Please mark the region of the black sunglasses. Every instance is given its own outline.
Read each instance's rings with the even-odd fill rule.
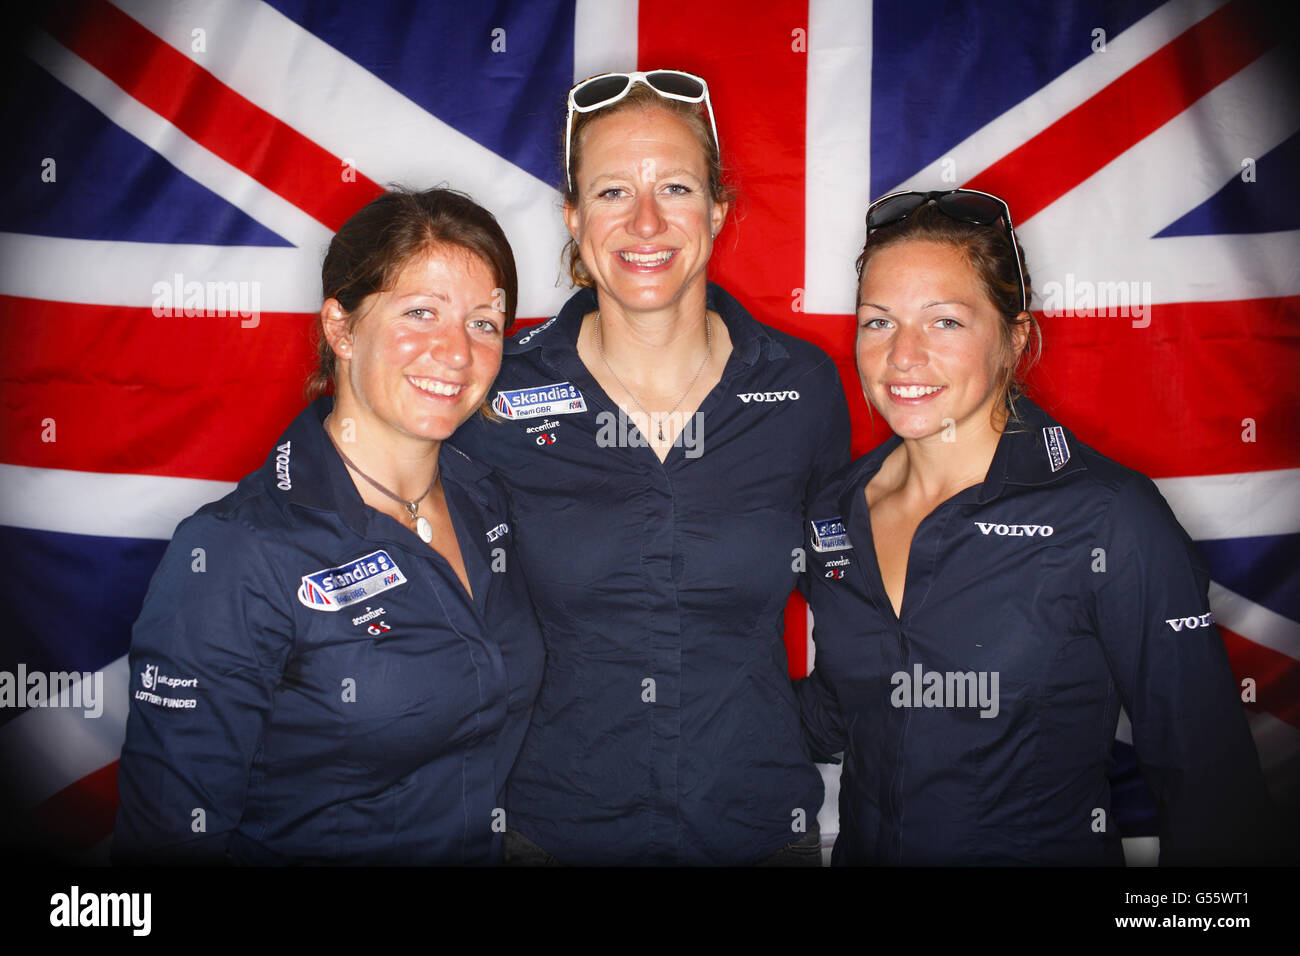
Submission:
[[[954,189],[937,191],[905,191],[889,194],[871,203],[867,211],[866,220],[868,240],[875,230],[904,220],[927,203],[933,202],[939,211],[953,219],[977,225],[991,225],[1002,219],[1016,259],[1022,296],[1022,311],[1029,311],[1023,267],[1008,205],[1004,200],[991,194],[969,189]]]

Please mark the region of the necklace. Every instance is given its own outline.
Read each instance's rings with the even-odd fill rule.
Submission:
[[[436,467],[433,479],[424,493],[415,500],[407,501],[391,491],[367,475],[346,456],[326,427],[325,431],[344,463],[375,488],[390,498],[402,504],[409,515],[415,531],[423,542],[427,544],[431,542],[433,535],[432,525],[425,517],[418,515],[419,504],[432,490],[439,478],[440,468]]]
[[[709,316],[706,309],[706,354],[684,392],[672,408],[657,419],[658,442],[666,442],[663,430],[663,418],[671,416],[681,404],[697,382],[711,356],[711,325]],[[648,421],[656,421],[642,405],[633,393],[621,380],[608,361],[603,349],[600,328],[600,313],[598,310],[595,317],[595,336],[598,352],[606,368]]]

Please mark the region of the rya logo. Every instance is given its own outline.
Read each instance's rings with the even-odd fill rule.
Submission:
[[[798,400],[800,396],[799,392],[795,390],[745,393],[737,393],[737,397],[744,403],[757,402],[777,402],[789,400]]]
[[[1194,629],[1202,627],[1207,627],[1214,623],[1214,619],[1211,612],[1207,612],[1198,616],[1194,616],[1179,618],[1166,619],[1166,623],[1176,632],[1178,632],[1185,628],[1190,629]]]
[[[977,522],[974,522],[981,531],[983,535],[987,536],[991,533],[1000,536],[1037,536],[1044,537],[1054,535],[1054,528],[1050,525],[1022,524],[1011,525],[996,523]]]

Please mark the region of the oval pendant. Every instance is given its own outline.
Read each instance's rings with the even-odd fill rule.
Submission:
[[[432,541],[433,533],[431,523],[424,516],[418,516],[416,523],[416,531],[421,540],[427,544]]]

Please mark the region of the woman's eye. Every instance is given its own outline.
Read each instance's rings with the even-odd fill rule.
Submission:
[[[880,317],[865,319],[861,324],[862,328],[874,330],[882,330],[888,328],[888,320]]]
[[[672,195],[685,195],[691,192],[690,187],[679,183],[671,183],[664,186],[664,191]]]
[[[489,319],[476,319],[471,321],[471,326],[477,330],[494,334],[499,334],[501,330],[496,322]]]
[[[617,199],[622,197],[625,191],[620,187],[610,187],[598,193],[598,198],[607,199]]]
[[[431,318],[435,315],[431,309],[423,308],[422,307],[409,310],[404,314],[413,318],[420,319]]]
[[[947,317],[937,320],[938,327],[945,329],[954,329],[962,327],[962,323],[955,319],[950,317]]]

